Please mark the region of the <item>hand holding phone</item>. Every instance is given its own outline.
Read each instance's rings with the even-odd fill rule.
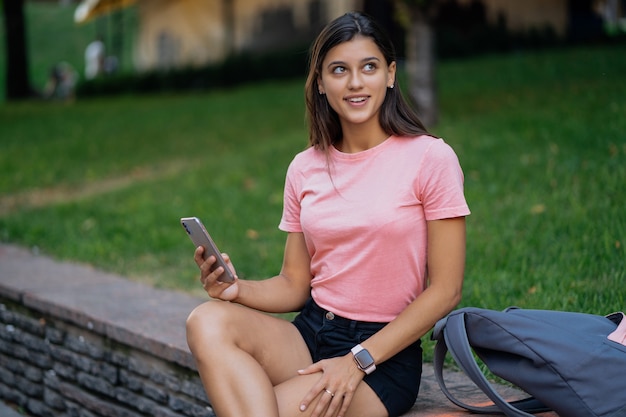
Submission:
[[[201,246],[204,248],[203,259],[206,259],[212,255],[216,257],[216,262],[212,265],[211,270],[212,271],[221,266],[225,271],[218,277],[218,281],[226,283],[234,282],[235,277],[232,271],[225,261],[213,240],[200,220],[196,217],[187,217],[180,220],[181,224],[196,247]]]

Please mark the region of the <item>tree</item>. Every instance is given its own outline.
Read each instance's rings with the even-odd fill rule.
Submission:
[[[436,67],[435,40],[435,34],[431,20],[438,0],[395,0],[396,12],[397,19],[406,31],[406,39],[405,54],[408,79],[408,85],[409,96],[419,113],[423,123],[428,127],[432,127],[437,123],[439,114],[435,71]]]
[[[6,96],[7,100],[15,100],[27,98],[32,96],[32,90],[30,86],[29,77],[26,41],[26,36],[24,12],[24,0],[3,0],[2,4],[4,15],[4,22],[6,46]]]

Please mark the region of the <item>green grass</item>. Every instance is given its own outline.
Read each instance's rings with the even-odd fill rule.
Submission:
[[[468,225],[468,270],[464,304],[501,308],[511,303],[526,307],[582,310],[601,313],[625,308],[626,245],[626,138],[624,134],[626,107],[626,62],[623,57],[623,47],[582,49],[485,59],[443,66],[441,70],[443,116],[440,134],[454,139],[466,173],[467,196],[473,212]]]
[[[83,262],[158,286],[201,294],[192,257],[193,248],[177,221],[182,216],[196,215],[202,218],[222,250],[230,253],[241,277],[260,280],[279,271],[285,235],[276,229],[281,214],[284,173],[292,156],[307,145],[301,81],[264,84],[202,94],[103,98],[70,103],[27,102],[0,106],[0,240],[38,249],[57,258]],[[603,314],[626,308],[626,117],[626,55],[620,46],[547,51],[440,63],[439,71],[441,122],[433,131],[447,140],[457,151],[466,176],[466,195],[473,214],[468,218],[467,263],[463,304],[499,309],[511,305],[530,308],[562,309]]]
[[[59,257],[89,262],[99,267],[148,280],[158,286],[187,289],[197,288],[195,267],[190,256],[194,250],[177,221],[181,216],[196,215],[201,216],[221,247],[236,256],[240,275],[247,277],[262,277],[279,267],[284,237],[276,228],[282,205],[282,182],[290,157],[306,145],[300,83],[291,82],[204,95],[104,99],[57,106],[37,103],[22,103],[5,106],[0,113],[0,136],[7,139],[0,144],[1,194],[13,197],[12,204],[18,204],[0,222],[4,239],[36,246]],[[62,200],[57,204],[38,204],[36,199],[53,200],[60,195]]]

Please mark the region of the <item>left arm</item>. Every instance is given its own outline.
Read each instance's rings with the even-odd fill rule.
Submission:
[[[426,290],[421,294],[394,320],[362,344],[374,358],[376,363],[380,363],[388,359],[426,334],[438,320],[442,318],[455,308],[461,300],[465,263],[465,217],[431,221],[427,223],[428,232],[427,248],[428,280],[429,284]]]

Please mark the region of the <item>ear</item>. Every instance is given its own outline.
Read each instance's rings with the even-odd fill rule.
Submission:
[[[325,91],[321,82],[320,78],[318,77],[317,81],[318,91],[320,95],[326,94],[325,93]]]
[[[387,87],[392,88],[393,88],[395,83],[396,77],[396,68],[397,66],[395,61],[392,61],[388,66],[388,78]]]

